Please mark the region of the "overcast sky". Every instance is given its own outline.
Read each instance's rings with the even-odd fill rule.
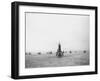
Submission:
[[[71,15],[51,14],[35,13],[26,13],[26,52],[43,52],[52,51],[56,51],[58,47],[58,43],[60,42],[62,47],[62,50],[84,50],[84,49],[88,50],[89,48],[89,16],[77,15]]]

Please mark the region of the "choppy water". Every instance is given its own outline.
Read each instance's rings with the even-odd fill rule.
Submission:
[[[60,58],[59,58],[54,54],[49,54],[35,55],[25,55],[25,67],[28,68],[32,68],[47,67],[54,67],[69,66],[76,66],[85,65],[89,65],[89,53],[80,53],[78,54],[64,54],[64,56]]]

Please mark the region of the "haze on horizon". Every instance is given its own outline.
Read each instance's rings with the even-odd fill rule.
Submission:
[[[87,15],[88,16],[76,15],[60,15],[52,14],[30,13],[26,13],[26,52],[43,52],[52,51],[56,51],[58,47],[58,43],[60,42],[62,47],[62,50],[89,50],[89,16]]]

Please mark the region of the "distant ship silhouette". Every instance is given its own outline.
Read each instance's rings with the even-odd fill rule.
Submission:
[[[61,44],[59,42],[57,52],[56,51],[56,56],[61,57],[63,56],[64,52],[62,52],[61,48]]]

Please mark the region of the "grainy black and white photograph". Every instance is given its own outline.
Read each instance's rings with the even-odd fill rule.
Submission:
[[[84,66],[89,65],[90,56],[89,55],[89,30],[90,16],[85,14],[76,14],[58,13],[54,13],[36,12],[25,12],[25,68],[35,68],[52,67],[64,67],[73,66],[71,67],[78,66]]]
[[[97,60],[98,54],[98,43],[97,39],[98,35],[98,7],[96,6],[80,5],[61,4],[49,3],[27,2],[18,2],[14,1],[16,2],[12,2],[11,7],[11,56],[11,77],[14,79],[21,79],[51,77],[67,76],[80,75],[97,74],[98,72],[98,58]]]

